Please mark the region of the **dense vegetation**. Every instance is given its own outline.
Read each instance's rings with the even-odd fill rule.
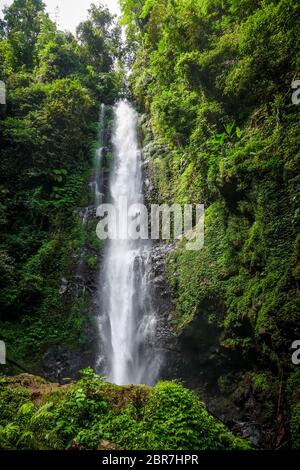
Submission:
[[[299,257],[299,108],[292,103],[291,82],[300,76],[300,47],[299,36],[300,4],[291,0],[165,0],[122,0],[123,16],[131,46],[133,67],[131,76],[132,92],[140,111],[146,115],[142,119],[147,153],[151,158],[150,171],[156,188],[151,197],[158,202],[204,203],[206,207],[206,233],[204,250],[190,253],[182,246],[170,255],[169,276],[175,302],[175,328],[180,332],[199,316],[216,328],[220,346],[245,359],[243,368],[228,376],[219,376],[219,388],[229,399],[233,407],[234,390],[242,390],[237,399],[243,404],[242,386],[254,389],[263,408],[263,419],[274,430],[271,446],[289,445],[299,446],[299,371],[291,362],[291,343],[300,336]]]
[[[42,351],[52,344],[77,343],[84,340],[84,325],[88,316],[88,298],[85,294],[60,296],[59,291],[62,276],[69,279],[69,273],[76,269],[78,255],[87,235],[83,231],[80,218],[73,215],[76,208],[88,205],[87,182],[97,135],[98,108],[100,102],[113,103],[118,95],[122,76],[117,64],[121,54],[120,31],[109,11],[101,7],[91,6],[88,20],[80,24],[77,31],[77,39],[70,33],[61,32],[46,14],[42,0],[17,0],[9,7],[4,8],[4,18],[0,26],[0,79],[5,82],[7,93],[7,107],[1,107],[2,117],[0,121],[0,195],[1,199],[0,206],[0,337],[6,341],[8,348],[8,357],[26,366],[30,370],[40,361]]]
[[[41,450],[86,449],[112,450],[117,449],[138,450],[143,449],[152,450],[222,450],[251,449],[247,442],[233,436],[227,429],[208,414],[204,406],[191,391],[184,389],[180,384],[169,382],[161,382],[154,388],[139,386],[118,387],[104,382],[90,370],[86,370],[82,379],[75,384],[64,386],[50,385],[41,379],[27,375],[11,378],[0,379],[0,441],[2,449],[37,449]]]
[[[16,0],[4,10],[4,19],[0,21],[0,80],[6,83],[7,105],[0,110],[0,337],[8,344],[8,358],[33,371],[39,371],[43,354],[52,345],[74,346],[88,341],[86,325],[91,315],[89,293],[72,284],[84,246],[95,246],[94,222],[83,227],[78,208],[90,205],[87,187],[97,140],[99,103],[113,104],[127,86],[141,116],[141,128],[153,186],[149,203],[203,203],[206,207],[205,247],[197,252],[187,251],[183,240],[169,256],[166,270],[174,301],[173,326],[177,336],[190,329],[191,344],[210,350],[209,338],[197,330],[198,319],[213,331],[219,356],[217,369],[214,356],[199,369],[190,367],[204,396],[222,417],[231,409],[247,407],[265,432],[264,445],[275,448],[300,447],[300,368],[291,364],[291,342],[300,338],[299,255],[299,180],[300,106],[291,103],[292,81],[300,78],[299,2],[288,0],[120,0],[127,37],[126,47],[121,42],[121,30],[107,9],[92,5],[88,20],[79,25],[76,36],[59,30],[46,14],[42,0]],[[210,416],[196,396],[176,382],[161,382],[155,387],[118,387],[107,384],[88,369],[80,382],[59,386],[29,375],[0,379],[0,448],[9,449],[211,449],[245,449],[249,446]],[[95,271],[98,259],[88,255],[85,262]],[[131,71],[125,81],[124,56]]]

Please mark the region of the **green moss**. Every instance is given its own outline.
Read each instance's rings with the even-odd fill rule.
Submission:
[[[268,392],[270,389],[270,376],[264,373],[254,373],[251,378],[252,382],[255,392],[262,393],[262,394]]]
[[[90,269],[94,271],[97,269],[98,265],[98,260],[97,256],[86,255],[84,259],[85,262],[89,268]]]
[[[280,361],[276,351],[289,350],[288,337],[283,330],[294,330],[297,337],[297,313],[299,309],[299,294],[295,283],[297,274],[297,236],[296,225],[290,223],[295,214],[295,207],[290,194],[296,195],[292,181],[287,181],[284,186],[281,176],[269,173],[265,176],[252,169],[253,161],[242,161],[243,171],[240,175],[241,165],[232,162],[230,152],[226,158],[231,162],[231,174],[223,175],[215,184],[220,190],[218,201],[211,203],[206,210],[205,244],[203,249],[196,253],[189,253],[182,244],[171,254],[168,268],[170,283],[176,303],[177,323],[183,325],[198,313],[214,320],[225,328],[227,344],[245,345],[241,348],[246,350],[255,344],[259,352],[272,357],[272,361]],[[248,190],[241,186],[247,184]],[[239,337],[241,331],[246,335]]]
[[[299,450],[300,448],[300,403],[294,405],[291,410],[291,425],[290,425],[292,441],[292,445],[293,449],[295,449]]]

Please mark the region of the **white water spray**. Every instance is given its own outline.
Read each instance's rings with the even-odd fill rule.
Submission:
[[[157,377],[159,366],[159,358],[153,346],[155,334],[155,316],[151,303],[151,296],[149,290],[149,278],[151,270],[151,254],[149,242],[138,240],[108,240],[99,281],[99,325],[101,349],[98,362],[99,368],[107,374],[108,380],[119,385],[130,384],[153,384]],[[141,153],[138,148],[137,129],[137,114],[126,101],[122,101],[115,107],[115,130],[113,139],[115,160],[110,181],[110,191],[111,201],[117,209],[120,198],[127,197],[128,205],[143,203],[143,190],[141,164]],[[121,225],[129,222],[124,215],[117,221]]]

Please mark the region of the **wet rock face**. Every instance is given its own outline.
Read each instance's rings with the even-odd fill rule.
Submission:
[[[46,379],[58,382],[63,383],[65,378],[74,379],[78,379],[81,375],[79,371],[85,368],[93,366],[94,362],[96,338],[95,329],[91,314],[84,323],[83,329],[80,339],[74,344],[55,344],[48,347],[41,358],[40,367],[40,372]],[[92,296],[96,288],[96,270],[87,263],[87,259],[101,259],[101,253],[91,243],[87,243],[79,250],[73,252],[72,257],[71,270],[66,276],[61,278],[58,288],[58,291],[67,312],[75,302],[79,302],[83,297],[87,298]],[[90,221],[96,217],[96,210],[94,206],[90,206],[78,210],[74,212],[74,216],[80,218],[84,230],[88,230],[88,225]]]
[[[92,321],[88,320],[86,323],[82,332],[82,337],[89,339],[82,342],[84,343],[72,346],[59,344],[50,346],[43,355],[41,362],[41,373],[46,379],[53,382],[64,383],[66,379],[79,379],[81,376],[80,372],[81,370],[92,366],[94,362],[96,335],[95,337],[95,329]]]
[[[79,252],[73,254],[74,271],[69,278],[64,278],[66,277],[61,278],[59,288],[59,293],[63,298],[68,299],[77,299],[86,293],[92,294],[95,289],[95,271],[89,267],[86,261],[86,257],[95,258],[96,260],[99,255],[93,247],[86,246]]]
[[[263,404],[258,401],[250,387],[245,386],[240,388],[236,385],[239,381],[238,374],[242,371],[247,370],[247,362],[236,353],[231,352],[220,346],[220,340],[221,330],[209,324],[204,316],[198,315],[187,328],[178,334],[173,327],[174,313],[174,306],[166,275],[166,261],[170,252],[174,249],[174,245],[156,244],[152,249],[152,266],[153,270],[152,289],[153,302],[157,316],[156,339],[156,347],[160,349],[161,359],[160,379],[165,380],[180,379],[188,387],[194,389],[207,406],[211,413],[236,433],[250,440],[256,448],[273,448],[274,434],[270,429],[270,425],[264,422]],[[225,394],[219,387],[219,378],[225,375],[229,376],[230,388]]]
[[[238,386],[240,379],[249,366],[248,362],[239,355],[220,346],[220,340],[221,330],[209,324],[203,315],[196,316],[189,326],[178,334],[173,327],[174,313],[174,306],[166,275],[166,260],[170,252],[174,249],[174,245],[154,245],[152,253],[153,273],[152,285],[154,306],[157,313],[157,345],[160,349],[162,361],[159,379],[166,380],[180,379],[188,387],[194,389],[207,406],[211,413],[236,433],[250,440],[256,448],[274,448],[274,434],[270,427],[270,423],[265,423],[263,404],[248,385]],[[219,378],[228,376],[230,386],[227,391],[221,390],[219,386]]]
[[[154,304],[157,315],[157,336],[163,356],[160,378],[168,380],[179,379],[183,380],[188,387],[195,388],[215,388],[218,378],[225,369],[230,370],[236,359],[230,355],[219,346],[220,331],[216,328],[211,326],[202,316],[198,316],[187,328],[179,333],[175,331],[174,322],[175,307],[172,301],[172,295],[168,283],[166,273],[166,260],[169,253],[174,249],[175,245],[159,245],[153,248],[153,279],[152,283]]]
[[[153,306],[155,310],[157,322],[156,329],[156,346],[160,351],[160,355],[162,360],[160,376],[164,376],[163,371],[169,361],[168,357],[170,349],[174,349],[174,343],[176,343],[176,339],[173,335],[172,320],[173,305],[171,299],[171,293],[167,282],[167,278],[165,270],[167,257],[173,248],[173,245],[162,244],[159,243],[153,246],[151,254],[152,271],[151,282],[151,296],[153,300]]]
[[[61,280],[61,284],[59,289],[59,293],[60,295],[64,295],[67,292],[68,288],[68,280],[66,278],[62,278]]]
[[[60,345],[58,346],[53,346],[47,350],[42,359],[42,367],[43,375],[46,379],[54,382],[63,383],[68,379],[79,379],[81,375],[79,371],[86,368],[90,367],[93,362],[93,351],[85,348],[72,349]]]

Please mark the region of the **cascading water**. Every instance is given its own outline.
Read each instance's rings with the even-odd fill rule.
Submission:
[[[103,155],[104,133],[105,109],[105,105],[101,103],[100,115],[99,120],[100,126],[99,141],[100,147],[96,150],[95,161],[95,166],[94,179],[92,183],[94,190],[94,200],[96,209],[101,203],[103,196],[101,189],[102,185],[101,170],[102,159]]]
[[[153,384],[157,377],[159,366],[159,356],[154,347],[155,337],[155,315],[151,303],[150,289],[151,259],[151,246],[148,241],[132,240],[125,237],[122,239],[110,239],[107,243],[102,268],[99,279],[98,296],[100,344],[101,353],[99,353],[98,370],[107,375],[109,381],[120,385],[129,384]],[[137,138],[137,115],[134,110],[126,101],[122,101],[115,108],[115,129],[113,138],[114,152],[114,165],[110,180],[110,192],[111,202],[118,210],[120,199],[126,197],[128,206],[139,203],[143,203],[142,163]],[[119,233],[131,222],[127,214],[118,217]]]

